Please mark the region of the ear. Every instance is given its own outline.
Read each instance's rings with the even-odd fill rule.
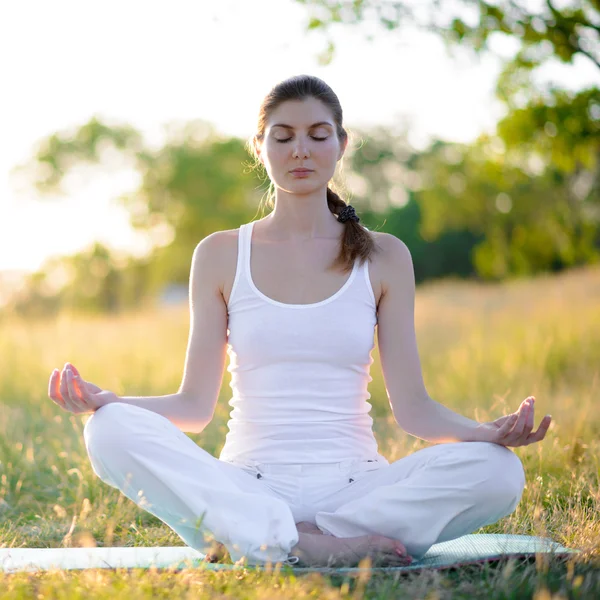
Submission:
[[[253,139],[253,142],[254,148],[259,160],[263,165],[264,163],[264,161],[262,156],[261,153],[260,145],[258,144],[256,139]]]
[[[338,162],[342,158],[345,152],[348,142],[348,138],[347,136],[344,140],[343,144],[341,145],[339,154],[338,158]]]

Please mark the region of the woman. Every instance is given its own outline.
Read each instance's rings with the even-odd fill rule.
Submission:
[[[70,362],[50,376],[49,395],[61,408],[76,413],[94,412],[83,432],[92,467],[99,477],[169,525],[190,546],[209,555],[215,539],[237,561],[244,557],[248,564],[356,565],[366,555],[376,564],[400,565],[422,556],[432,544],[462,536],[511,513],[519,502],[525,481],[522,463],[509,448],[543,440],[551,420],[547,415],[534,433],[534,398],[526,398],[515,413],[484,424],[462,417],[429,397],[423,383],[414,330],[414,272],[409,250],[398,237],[365,229],[351,206],[347,205],[327,186],[349,142],[337,96],[320,78],[297,75],[276,85],[263,101],[250,149],[266,170],[275,189],[274,210],[266,217],[232,230],[214,232],[199,243],[193,254],[190,281],[191,324],[183,378],[178,393],[156,397],[119,397],[84,380]],[[373,435],[367,389],[376,324],[383,374],[394,418],[406,432],[434,444],[390,464],[379,452]],[[212,420],[228,350],[233,394],[228,434],[219,459],[197,446],[183,431],[200,432]]]

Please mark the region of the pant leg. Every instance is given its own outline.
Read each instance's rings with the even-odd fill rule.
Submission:
[[[245,555],[248,564],[284,561],[299,538],[293,516],[288,505],[253,476],[238,466],[219,460],[200,447],[166,418],[152,411],[123,403],[111,403],[97,410],[85,425],[84,439],[94,472],[106,483],[118,489],[131,500],[166,523],[190,546],[206,554],[214,539],[224,544],[235,562]]]
[[[315,516],[316,524],[326,533],[339,537],[352,537],[369,534],[380,534],[401,541],[413,557],[420,559],[434,543],[450,540],[472,532],[482,526],[494,523],[514,510],[520,500],[525,482],[524,472],[520,459],[508,448],[496,444],[481,442],[460,442],[431,446],[376,470],[357,472],[351,475],[355,480],[330,499]]]

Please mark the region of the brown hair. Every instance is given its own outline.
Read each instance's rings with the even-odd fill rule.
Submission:
[[[257,131],[247,144],[247,148],[255,160],[253,168],[262,166],[256,150],[257,145],[263,141],[268,117],[282,102],[289,100],[302,100],[308,97],[312,97],[324,103],[331,110],[340,144],[349,136],[342,124],[343,111],[337,96],[329,86],[321,79],[311,75],[297,75],[289,78],[275,85],[262,101],[259,111]],[[350,219],[345,222],[345,228],[340,241],[340,252],[329,269],[341,268],[344,273],[352,269],[354,261],[358,257],[362,263],[370,258],[371,254],[380,250],[369,231],[359,223]],[[347,205],[328,185],[327,190],[327,203],[330,211],[337,216]],[[266,202],[270,208],[274,208],[274,189],[271,182],[270,193]]]

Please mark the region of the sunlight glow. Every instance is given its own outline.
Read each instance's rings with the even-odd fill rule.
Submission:
[[[35,270],[50,256],[76,252],[95,240],[138,254],[148,251],[151,241],[132,232],[126,211],[114,200],[124,191],[135,189],[136,180],[130,173],[100,172],[92,178],[77,172],[70,176],[68,198],[42,198],[32,189],[21,190],[10,170],[32,157],[39,140],[55,132],[82,125],[95,115],[110,122],[129,123],[141,130],[151,144],[160,145],[167,122],[205,119],[224,135],[250,136],[262,96],[278,81],[294,74],[309,73],[323,78],[339,94],[348,128],[407,122],[410,126],[410,141],[418,147],[426,144],[431,136],[468,142],[484,130],[491,130],[504,109],[492,96],[500,62],[490,56],[476,60],[461,52],[449,59],[439,39],[421,33],[377,31],[371,43],[359,29],[338,27],[331,32],[337,44],[336,58],[330,66],[319,66],[315,58],[325,45],[323,36],[303,31],[309,15],[304,7],[290,0],[262,0],[259,12],[253,3],[231,0],[212,2],[181,1],[168,13],[163,5],[136,1],[95,3],[92,29],[88,3],[62,0],[53,3],[7,2],[0,9],[0,53],[12,59],[1,66],[0,86],[17,93],[6,94],[0,119],[0,269]],[[559,68],[572,85],[590,80],[596,74],[583,63],[576,68]],[[405,195],[396,189],[391,201],[402,205]],[[499,38],[494,43],[498,51],[511,51]]]

